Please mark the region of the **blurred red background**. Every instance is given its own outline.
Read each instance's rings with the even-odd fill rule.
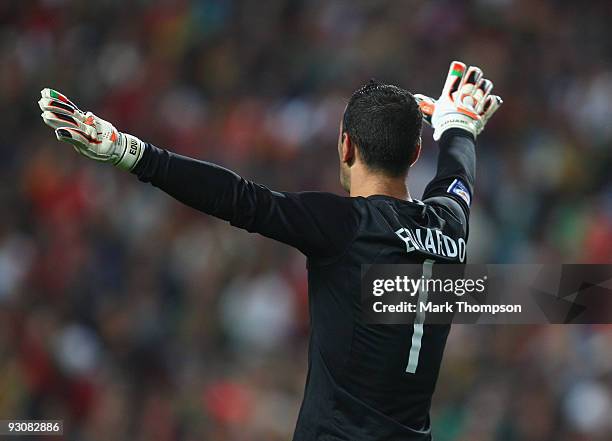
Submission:
[[[63,418],[67,440],[154,440],[269,441],[290,439],[305,380],[308,321],[304,259],[299,253],[190,210],[132,176],[82,159],[56,140],[40,120],[36,103],[40,88],[53,86],[122,129],[157,145],[228,166],[248,178],[281,190],[319,189],[339,192],[335,145],[344,104],[354,89],[372,77],[430,95],[439,91],[449,62],[454,58],[481,65],[506,103],[479,140],[479,161],[468,260],[481,263],[610,262],[612,255],[612,130],[610,106],[612,99],[612,2],[595,0],[590,2],[508,0],[375,2],[274,0],[126,1],[8,0],[0,5],[0,418]],[[604,326],[455,326],[450,338],[432,413],[437,441],[612,441],[612,329]],[[424,130],[425,153],[408,180],[416,197],[434,172],[436,154],[429,128]]]

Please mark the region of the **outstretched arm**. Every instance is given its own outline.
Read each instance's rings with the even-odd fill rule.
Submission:
[[[474,187],[476,158],[475,153],[475,139],[483,130],[487,122],[502,103],[501,98],[491,94],[493,83],[489,80],[484,78],[481,69],[473,66],[466,69],[466,65],[456,61],[451,63],[442,93],[437,101],[423,95],[415,95],[422,111],[424,121],[432,125],[434,132],[434,140],[439,141],[440,150],[436,175],[426,188],[423,197],[427,202],[445,206],[461,219],[467,221]]]
[[[185,157],[148,144],[143,157],[133,171],[141,181],[149,182],[188,206],[227,221],[234,226],[255,232],[295,247],[308,256],[319,257],[331,257],[341,253],[356,232],[359,220],[350,198],[342,197],[330,193],[316,192],[301,192],[297,193],[273,191],[262,185],[245,179],[233,172],[218,165]]]
[[[118,167],[135,173],[141,181],[149,182],[185,204],[203,212],[228,221],[233,225],[291,245],[310,257],[327,258],[338,255],[343,252],[358,228],[359,218],[350,198],[341,197],[330,193],[312,192],[293,193],[272,191],[264,186],[247,180],[233,172],[214,164],[178,155],[145,143],[133,136],[117,131],[113,125],[89,112],[83,112],[71,101],[59,92],[44,88],[39,104],[44,122],[54,128],[58,139],[71,143],[79,153],[97,161],[110,163]]]
[[[443,203],[454,206],[452,211],[456,214],[458,207],[463,213],[466,221],[469,217],[469,213],[475,180],[475,169],[476,165],[475,142],[473,136],[467,131],[455,128],[444,133],[439,142],[439,153],[436,174],[432,180],[425,188],[422,198],[424,202],[435,203]]]

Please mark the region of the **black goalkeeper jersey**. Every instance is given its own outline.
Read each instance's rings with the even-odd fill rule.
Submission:
[[[368,325],[361,316],[361,264],[415,263],[432,266],[435,262],[464,263],[469,209],[474,181],[475,157],[474,141],[469,133],[455,129],[446,132],[439,144],[440,150],[436,175],[426,188],[421,201],[405,201],[382,195],[363,197],[345,197],[323,192],[275,192],[216,165],[180,156],[149,145],[135,172],[141,180],[151,183],[189,206],[228,221],[233,225],[281,241],[298,249],[307,256],[311,329],[308,377],[293,441],[423,441],[431,439],[429,410],[450,325]],[[449,253],[427,245],[407,247],[404,234],[418,231],[426,235],[430,229],[433,235],[441,233],[457,244],[456,252]]]

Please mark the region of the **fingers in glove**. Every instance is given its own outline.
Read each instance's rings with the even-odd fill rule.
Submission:
[[[459,88],[469,85],[473,88],[479,83],[483,76],[483,72],[479,67],[475,66],[470,66],[462,78]]]
[[[486,123],[491,117],[498,109],[503,103],[503,100],[499,96],[495,95],[489,95],[486,99],[483,108],[483,112],[481,113],[481,117]]]
[[[435,107],[436,102],[433,98],[420,94],[414,94],[414,97],[423,115],[423,119],[426,123],[431,125],[431,120]]]
[[[464,76],[466,69],[466,65],[458,60],[451,62],[449,70],[442,93],[442,95],[452,96],[452,94],[458,90],[463,76]]]
[[[72,116],[76,115],[79,111],[70,105],[57,100],[50,99],[46,98],[41,98],[38,102],[39,106],[42,111],[47,111],[56,112]]]
[[[91,144],[99,144],[102,142],[94,138],[82,130],[69,127],[60,127],[55,130],[56,136],[58,140],[73,143],[73,144],[77,143],[82,145]]]
[[[72,107],[77,110],[79,110],[78,106],[76,105],[64,95],[57,91],[53,89],[47,88],[41,89],[41,97],[44,98],[59,101]]]
[[[62,127],[78,129],[82,132],[85,133],[88,138],[97,140],[98,136],[96,126],[87,124],[75,115],[71,116],[66,114],[54,111],[43,111],[41,116],[45,124],[54,129],[62,128]],[[79,113],[83,113],[79,111]]]
[[[84,137],[81,136],[79,132],[73,132],[73,129],[63,127],[55,130],[56,137],[60,141],[66,142],[72,145],[75,150],[79,153],[83,154],[86,149],[88,145]]]
[[[458,90],[459,100],[458,104],[461,104],[474,111],[478,103],[474,94],[477,90],[477,84],[479,83],[483,76],[482,70],[475,66],[470,66],[465,73],[459,86],[459,92]]]
[[[91,159],[107,161],[107,158],[100,156],[92,145],[86,142],[84,135],[82,132],[68,128],[58,128],[56,132],[57,139],[65,142],[71,144],[76,152]]]
[[[46,125],[50,126],[52,128],[57,129],[57,128],[69,126],[69,127],[80,128],[79,121],[72,117],[62,113],[51,111],[43,111],[41,116]]]
[[[489,80],[483,78],[478,84],[475,92],[474,93],[474,97],[477,101],[476,110],[479,114],[483,113],[486,102],[493,88],[493,83]]]

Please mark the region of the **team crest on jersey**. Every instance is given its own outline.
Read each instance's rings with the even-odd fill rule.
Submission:
[[[459,179],[455,179],[450,185],[447,190],[448,194],[449,193],[455,194],[465,201],[469,207],[471,203],[471,196],[467,186]]]

